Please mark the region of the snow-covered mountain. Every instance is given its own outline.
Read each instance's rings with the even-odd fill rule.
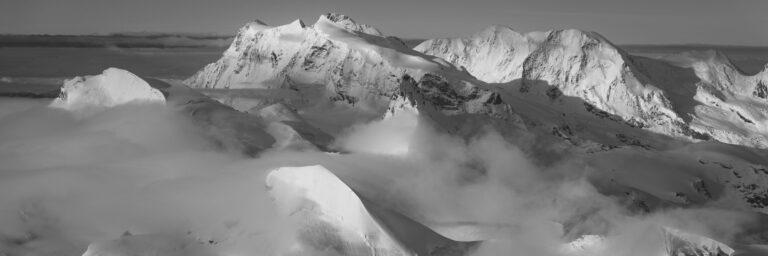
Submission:
[[[415,48],[418,52],[405,48],[399,39],[384,36],[375,28],[357,23],[341,14],[325,14],[309,27],[299,20],[287,25],[271,27],[257,20],[241,28],[232,45],[217,62],[210,64],[188,79],[187,83],[196,88],[285,89],[301,91],[322,86],[320,93],[303,97],[308,101],[323,99],[353,105],[357,104],[379,111],[388,106],[391,99],[403,94],[403,84],[419,82],[425,74],[429,76],[424,81],[438,81],[458,92],[493,95],[499,104],[513,106],[498,114],[537,125],[576,127],[591,121],[565,123],[556,114],[549,118],[523,109],[535,104],[562,113],[592,115],[588,119],[610,120],[602,126],[626,126],[623,132],[612,131],[612,138],[601,138],[604,132],[587,131],[574,137],[585,137],[600,144],[623,145],[629,140],[642,144],[663,147],[669,140],[688,141],[715,140],[727,143],[765,148],[768,140],[759,124],[765,120],[764,114],[768,106],[759,100],[764,73],[753,76],[741,75],[729,62],[719,61],[697,64],[699,71],[670,62],[631,56],[597,33],[574,30],[564,30],[521,34],[502,26],[493,26],[467,38],[439,39],[427,40]],[[459,111],[474,111],[483,107],[478,101]],[[658,138],[648,139],[646,133],[658,134]],[[437,106],[441,109],[451,109],[457,106]]]
[[[384,36],[376,29],[367,25],[359,24],[348,17],[340,14],[324,14],[312,25],[305,25],[303,21],[297,20],[287,25],[272,27],[258,21],[251,22],[240,29],[232,44],[218,61],[208,65],[186,81],[190,86],[198,88],[295,88],[299,85],[306,84],[325,86],[324,97],[352,104],[371,99],[378,101],[384,100],[396,94],[404,73],[418,78],[426,72],[452,76],[456,76],[452,66],[439,59],[421,54],[408,48],[397,38]]]
[[[727,143],[763,148],[768,147],[768,138],[765,134],[765,114],[768,108],[765,102],[765,75],[768,70],[752,76],[743,74],[722,54],[712,52],[692,54],[668,61],[631,56],[597,33],[570,29],[521,34],[505,26],[492,26],[470,37],[427,40],[414,48],[418,51],[443,58],[457,66],[463,67],[480,80],[513,88],[523,95],[536,94],[555,100],[563,96],[576,98],[584,101],[584,108],[600,110],[594,114],[606,113],[615,116],[618,120],[643,129],[675,138],[695,141],[712,139]]]
[[[589,154],[625,147],[648,154],[677,150],[690,142],[708,140],[762,148],[765,142],[759,118],[768,106],[758,100],[760,86],[763,73],[753,76],[741,75],[727,60],[688,56],[676,62],[631,56],[597,33],[574,30],[565,30],[520,34],[504,26],[493,26],[467,38],[427,40],[415,48],[423,54],[404,48],[397,39],[383,36],[379,31],[338,14],[325,14],[311,27],[298,20],[285,26],[270,27],[259,21],[250,23],[241,29],[233,43],[220,60],[207,66],[186,81],[197,88],[229,88],[225,101],[242,110],[252,112],[271,104],[285,104],[298,116],[311,114],[319,109],[329,110],[321,104],[328,101],[341,106],[373,106],[375,117],[389,117],[403,111],[419,113],[421,119],[446,132],[466,137],[480,133],[490,125],[543,163],[555,161],[574,150]],[[233,93],[242,95],[249,90],[269,90],[277,88],[294,92],[292,97],[271,93],[269,97],[246,101],[233,100]],[[762,193],[762,187],[748,193],[741,188],[733,188],[735,195]],[[321,127],[316,118],[302,117],[303,122]],[[693,156],[684,164],[693,167],[700,165]],[[732,119],[741,116],[753,123]],[[764,204],[752,204],[762,211]],[[755,197],[744,195],[743,201]],[[764,163],[748,162],[757,166]]]
[[[642,213],[670,207],[690,207],[709,204],[731,209],[766,212],[767,174],[764,148],[768,147],[765,128],[768,92],[766,85],[768,70],[752,76],[743,74],[721,54],[709,52],[655,59],[630,55],[597,33],[570,29],[522,34],[503,26],[492,26],[470,37],[428,40],[411,50],[395,38],[385,36],[378,30],[338,14],[325,14],[314,25],[306,25],[299,20],[287,25],[273,27],[256,20],[241,28],[233,43],[220,60],[207,66],[185,82],[238,109],[269,118],[299,121],[332,137],[338,132],[316,118],[317,113],[335,111],[340,105],[347,115],[370,107],[375,113],[356,120],[388,119],[405,112],[418,115],[419,120],[447,133],[469,138],[492,126],[507,140],[520,147],[536,161],[545,165],[564,159],[580,158],[594,170],[587,177],[601,192],[615,197],[631,211]],[[684,239],[691,248],[699,245],[696,239]],[[723,245],[726,256],[734,252]],[[699,249],[706,251],[709,245],[701,244]],[[624,166],[628,162],[645,164]]]

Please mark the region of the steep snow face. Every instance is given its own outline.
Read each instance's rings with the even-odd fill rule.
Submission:
[[[322,166],[308,166],[304,167],[284,167],[273,170],[267,175],[266,183],[280,211],[295,218],[299,223],[301,233],[292,249],[296,253],[304,253],[315,254],[327,250],[335,250],[331,254],[350,255],[412,255],[409,251],[404,248],[374,219],[354,192],[333,174]]]
[[[564,96],[582,100],[585,108],[596,115],[612,115],[613,119],[660,134],[691,141],[712,139],[727,143],[763,148],[768,147],[764,122],[767,111],[765,100],[768,96],[768,70],[751,76],[743,75],[724,55],[717,53],[691,53],[664,61],[634,56],[630,56],[596,33],[573,30],[562,30],[543,32],[534,32],[523,35],[504,27],[494,26],[468,38],[436,39],[426,41],[417,46],[415,50],[439,57],[464,68],[479,79],[491,83],[500,83],[504,86],[519,90],[519,97],[526,98],[535,95],[543,101],[556,102]]]
[[[385,37],[376,29],[366,25],[356,23],[346,16],[337,14],[327,14],[321,16],[313,26],[306,26],[302,21],[298,20],[290,24],[271,28],[251,23],[242,28],[231,45],[217,62],[208,65],[186,81],[191,86],[201,88],[292,88],[300,84],[312,84],[325,86],[326,97],[331,100],[354,104],[370,97],[381,102],[386,107],[386,99],[395,93],[403,75],[407,73],[418,78],[425,72],[446,73],[442,70],[450,70],[453,75],[453,66],[433,57],[429,57],[409,49],[398,39]]]
[[[65,81],[60,94],[51,104],[52,107],[56,107],[73,111],[85,111],[89,109],[111,107],[128,103],[155,103],[164,104],[165,98],[163,94],[158,90],[152,87],[139,77],[125,70],[114,68],[110,68],[105,70],[99,75],[76,77]]]

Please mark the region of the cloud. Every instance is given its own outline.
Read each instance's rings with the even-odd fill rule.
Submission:
[[[167,232],[184,235],[189,231],[191,236],[207,241],[236,240],[251,235],[250,244],[260,244],[262,250],[280,244],[279,234],[285,227],[279,226],[280,218],[268,207],[270,200],[263,187],[263,174],[269,167],[260,165],[257,161],[216,151],[215,147],[191,121],[168,108],[157,105],[129,105],[117,107],[83,118],[77,118],[65,111],[46,107],[44,102],[36,106],[23,106],[0,116],[0,199],[0,247],[26,254],[44,250],[48,241],[50,246],[75,248],[76,253],[81,254],[90,242],[116,238],[126,231],[134,234]],[[0,105],[15,105],[19,102],[2,102]],[[35,246],[23,246],[27,243],[36,243]]]
[[[362,153],[393,155],[406,155],[410,150],[411,145],[417,130],[418,117],[416,113],[403,112],[399,114],[383,120],[375,120],[371,122],[354,126],[345,132],[337,141],[338,146],[345,150],[353,152]]]
[[[114,239],[127,231],[133,234],[167,233],[216,244],[221,251],[268,254],[288,249],[296,235],[294,224],[276,212],[264,187],[266,171],[283,166],[323,165],[366,199],[404,214],[449,237],[467,239],[487,240],[476,249],[473,255],[562,255],[561,245],[586,234],[605,236],[605,248],[613,255],[635,255],[648,248],[659,248],[659,226],[674,227],[705,235],[716,234],[720,237],[736,237],[745,225],[756,222],[752,215],[731,211],[702,208],[661,210],[647,215],[629,213],[614,197],[601,194],[583,175],[587,171],[583,160],[574,158],[543,166],[532,161],[528,153],[509,143],[492,129],[470,138],[459,138],[442,133],[411,116],[399,116],[356,126],[339,139],[338,145],[351,152],[343,154],[281,151],[264,153],[254,159],[220,150],[196,124],[168,106],[130,104],[109,109],[84,118],[77,118],[65,111],[47,107],[44,101],[0,101],[0,196],[0,247],[22,254],[67,248],[74,254],[81,254],[90,242]]]

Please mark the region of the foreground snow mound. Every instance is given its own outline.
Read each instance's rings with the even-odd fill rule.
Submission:
[[[79,76],[65,81],[61,91],[61,95],[52,102],[51,106],[72,111],[77,111],[98,108],[110,107],[130,103],[158,103],[162,104],[166,101],[164,95],[158,90],[150,86],[147,82],[128,71],[116,68],[108,68],[99,75],[87,76]]]
[[[300,226],[296,243],[292,249],[297,253],[312,253],[329,252],[333,254],[350,255],[411,255],[409,251],[404,248],[374,219],[354,192],[333,174],[322,166],[309,166],[305,167],[286,167],[275,169],[267,175],[266,183],[280,211],[295,218]]]

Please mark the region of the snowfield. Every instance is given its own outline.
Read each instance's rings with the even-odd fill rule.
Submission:
[[[502,26],[493,26],[465,38],[430,39],[410,50],[401,40],[340,14],[324,14],[311,26],[300,20],[277,27],[257,20],[243,26],[221,58],[182,82],[139,76],[118,67],[66,80],[57,99],[0,99],[0,251],[0,255],[82,255],[86,256],[175,255],[434,255],[656,256],[768,255],[768,113],[768,69],[748,76],[718,52],[694,52],[653,59],[628,54],[597,33],[570,29],[522,34]]]

